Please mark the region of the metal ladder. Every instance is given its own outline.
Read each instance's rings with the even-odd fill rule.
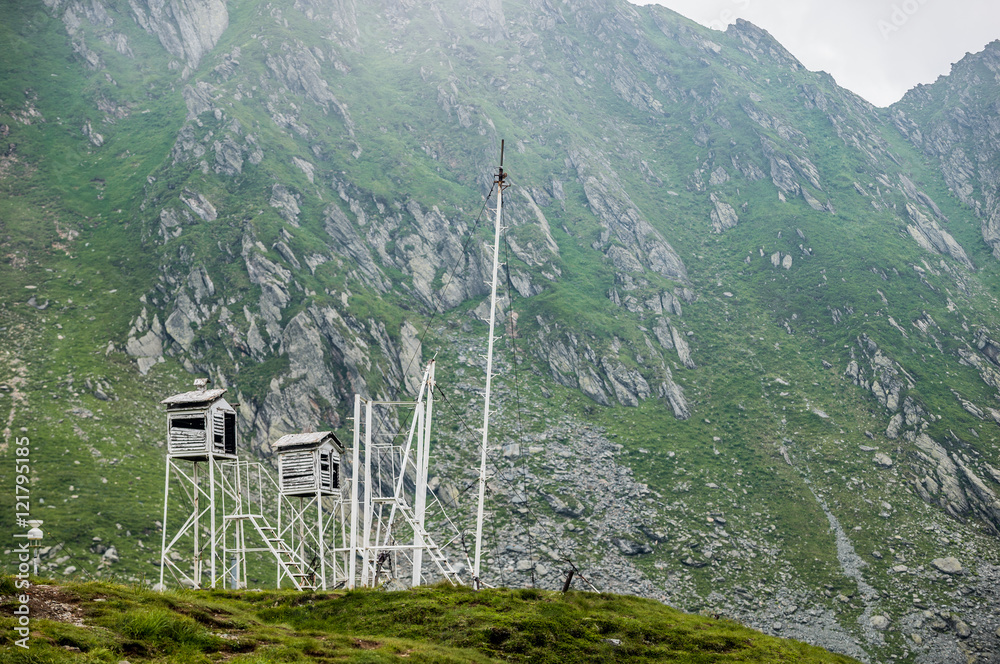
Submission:
[[[404,503],[397,503],[396,508],[409,525],[413,528],[415,535],[419,535],[424,544],[426,551],[445,579],[454,585],[463,585],[462,580],[452,566],[449,560],[427,531],[416,521],[412,507]]]
[[[247,520],[252,524],[270,552],[274,557],[282,570],[290,579],[297,590],[316,590],[314,573],[308,571],[308,567],[302,559],[298,556],[278,534],[276,529],[268,523],[265,517],[259,514],[239,514],[225,517],[234,520]]]

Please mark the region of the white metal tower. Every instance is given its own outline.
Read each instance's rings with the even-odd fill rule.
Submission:
[[[432,359],[425,372],[416,401],[374,401],[355,396],[353,445],[351,452],[350,525],[348,551],[348,587],[372,587],[391,579],[399,579],[408,573],[410,585],[421,585],[426,575],[424,569],[425,555],[434,565],[439,575],[453,583],[460,583],[459,577],[442,550],[426,530],[426,508],[431,422],[433,409],[434,363]],[[412,417],[407,433],[397,431],[395,413],[412,409]]]
[[[232,588],[246,587],[248,554],[256,552],[271,556],[276,560],[278,587],[287,578],[296,589],[327,588],[329,568],[333,582],[345,582],[344,567],[332,558],[336,522],[341,524],[341,549],[345,538],[339,484],[343,447],[331,432],[285,436],[277,442],[280,487],[262,463],[237,459],[236,411],[223,397],[224,389],[206,389],[206,380],[195,381],[199,389],[169,397],[161,402],[167,407],[167,452],[159,588],[164,590],[167,570],[175,582],[190,588],[221,587],[228,579]]]

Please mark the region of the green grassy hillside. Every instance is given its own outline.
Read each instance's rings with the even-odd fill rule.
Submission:
[[[571,591],[566,594],[534,590],[493,589],[481,591],[441,586],[396,592],[366,591],[313,594],[278,592],[176,592],[157,594],[128,586],[96,583],[36,586],[31,604],[32,630],[27,651],[14,646],[10,618],[2,618],[4,660],[10,662],[171,662],[372,662],[563,662],[732,662],[845,663],[857,661],[801,643],[770,637],[723,618],[685,614],[645,599]],[[5,596],[4,609],[14,606]]]

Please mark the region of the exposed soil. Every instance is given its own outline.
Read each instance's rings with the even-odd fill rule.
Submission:
[[[77,626],[84,627],[83,618],[83,612],[79,599],[58,586],[40,585],[34,585],[27,589],[30,598],[28,604],[31,617],[69,623]]]

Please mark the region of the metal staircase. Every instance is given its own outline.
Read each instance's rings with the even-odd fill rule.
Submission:
[[[283,573],[290,579],[297,590],[316,590],[315,575],[297,553],[290,548],[283,538],[279,536],[276,528],[270,525],[265,517],[260,514],[236,514],[225,517],[233,521],[240,520],[249,521],[253,526],[265,544],[266,549],[249,549],[245,551],[269,551],[274,557]]]
[[[245,563],[246,554],[253,552],[270,553],[278,565],[278,585],[286,575],[297,590],[316,590],[319,584],[315,570],[305,562],[296,550],[282,536],[290,534],[282,524],[282,498],[279,494],[278,485],[267,468],[261,462],[233,461],[227,475],[235,481],[232,491],[234,502],[225,515],[226,528],[236,527],[239,544],[235,551]],[[278,526],[274,526],[262,512],[261,506],[275,504],[271,496],[277,496],[278,504],[277,516]],[[247,547],[245,536],[247,522],[253,527],[264,547]]]
[[[412,507],[403,501],[397,501],[394,506],[395,510],[407,523],[413,530],[416,539],[423,542],[425,551],[444,578],[454,585],[462,585],[463,583],[457,572],[455,571],[447,557],[433,539],[416,518]]]

